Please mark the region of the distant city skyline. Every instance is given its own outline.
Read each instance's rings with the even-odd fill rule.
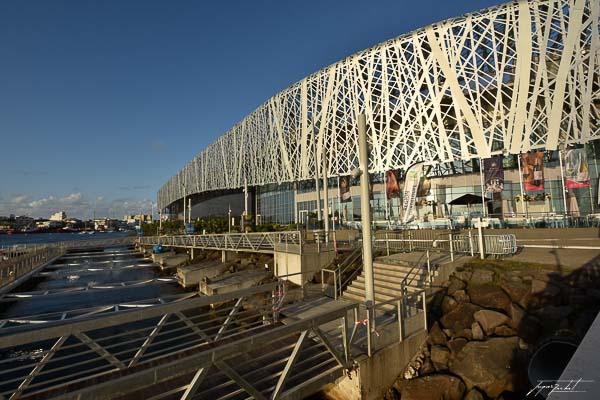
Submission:
[[[41,1],[0,3],[0,43],[3,53],[0,63],[0,130],[3,166],[0,170],[0,215],[14,214],[48,218],[53,212],[64,211],[70,216],[86,220],[94,215],[121,218],[126,214],[150,213],[159,187],[191,158],[273,95],[313,72],[370,46],[434,22],[501,3],[497,1],[461,1],[447,2],[428,0],[419,2],[373,1],[366,7],[363,2],[308,1],[295,3],[270,1],[205,3],[201,2]]]

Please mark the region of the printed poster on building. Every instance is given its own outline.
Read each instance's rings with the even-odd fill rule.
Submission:
[[[386,190],[387,200],[395,197],[400,197],[400,191],[398,181],[398,174],[394,171],[391,170],[386,172],[385,176]]]
[[[503,191],[504,187],[504,172],[502,158],[499,156],[495,156],[483,160],[484,167],[485,185],[485,191],[488,193],[499,193]]]
[[[585,149],[569,149],[564,154],[564,158],[563,162],[564,168],[565,184],[568,189],[576,188],[590,187],[590,180],[589,167],[587,161],[587,157]]]
[[[544,177],[543,170],[544,152],[533,152],[531,153],[524,153],[520,155],[521,159],[521,165],[523,182],[525,191],[533,191],[544,190]]]
[[[350,176],[340,176],[338,181],[339,187],[339,194],[340,202],[351,202],[352,200],[350,192]]]
[[[421,180],[423,168],[423,163],[419,163],[410,167],[406,174],[404,186],[403,211],[403,215],[402,222],[406,224],[415,218],[416,202],[417,196],[419,189],[419,184]]]

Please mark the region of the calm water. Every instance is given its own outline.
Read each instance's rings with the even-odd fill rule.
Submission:
[[[14,299],[5,298],[0,300],[0,319],[63,311],[161,297],[185,292],[177,283],[150,283],[146,285],[88,292],[72,292],[68,290],[99,284],[114,284],[152,279],[161,276],[170,276],[174,271],[164,272],[149,259],[125,246],[107,248],[95,254],[69,254],[46,267],[12,292],[12,293],[53,290],[60,292],[53,295]],[[71,235],[67,236],[100,237],[111,237],[109,233],[96,235]],[[58,234],[59,240],[66,240],[64,234]],[[121,232],[112,237],[124,236]]]
[[[48,233],[26,234],[15,234],[11,235],[3,234],[0,235],[0,247],[5,246],[10,246],[16,244],[33,244],[52,243],[65,241],[97,239],[110,238],[116,238],[131,235],[131,232],[112,232],[110,233],[98,233],[91,235],[87,234],[69,233]]]

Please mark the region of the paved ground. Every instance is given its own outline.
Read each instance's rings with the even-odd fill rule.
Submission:
[[[560,229],[486,229],[484,234],[515,234],[519,248],[518,253],[505,259],[516,261],[545,264],[560,272],[569,272],[584,267],[600,268],[600,237],[598,228],[564,228]],[[394,263],[394,260],[406,262],[423,262],[421,251],[411,253],[397,253],[383,258]],[[430,254],[432,262],[441,261],[447,262],[448,254],[432,253]],[[471,234],[476,235],[478,231],[474,229]],[[461,259],[467,260],[468,256]]]

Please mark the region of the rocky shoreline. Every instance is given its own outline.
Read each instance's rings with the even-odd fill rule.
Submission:
[[[530,386],[527,376],[527,365],[538,344],[551,337],[565,337],[577,344],[585,334],[598,312],[600,300],[596,268],[583,268],[567,275],[549,270],[547,266],[506,261],[475,261],[458,268],[429,301],[429,334],[426,342],[386,394],[385,400],[430,400],[434,399],[455,400],[500,399],[505,400],[526,398]]]

